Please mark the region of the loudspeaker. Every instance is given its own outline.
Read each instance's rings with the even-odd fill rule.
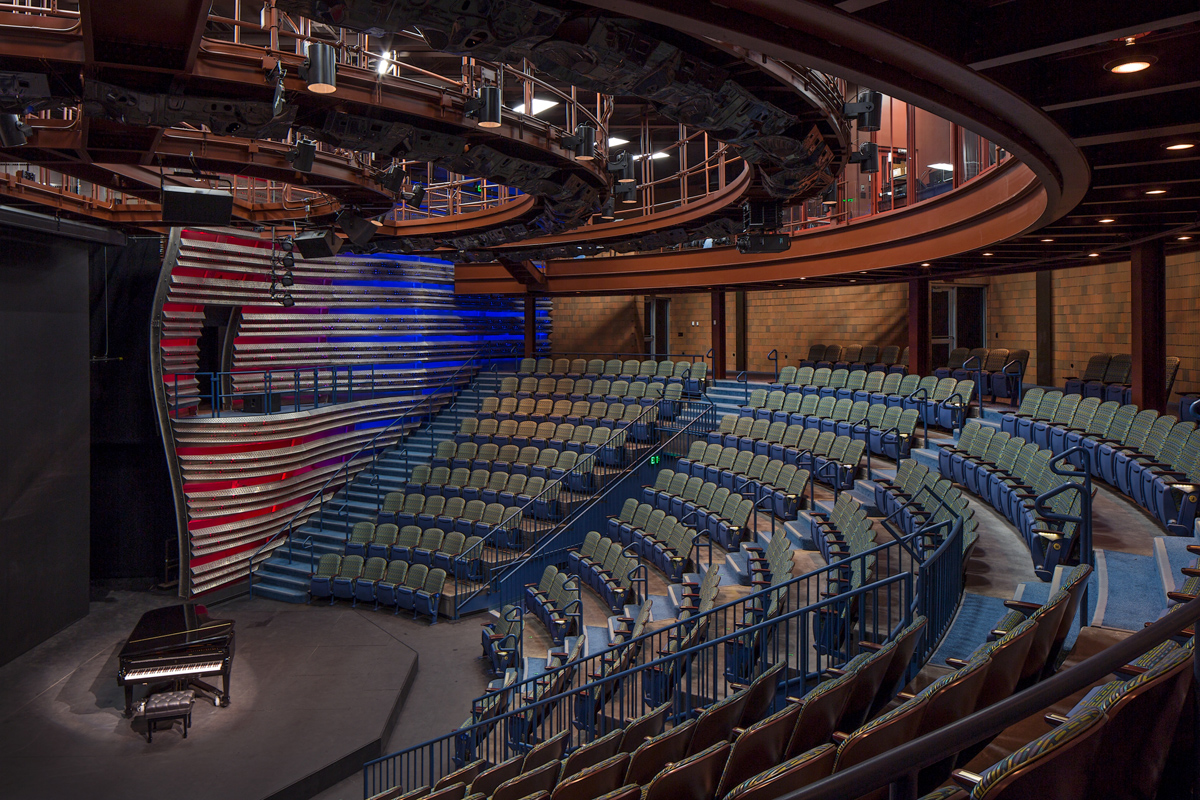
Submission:
[[[778,201],[770,201],[748,200],[743,207],[743,227],[747,230],[775,230],[782,226],[782,203]]]
[[[300,234],[294,238],[295,248],[305,259],[329,257],[337,254],[342,246],[342,241],[331,228],[323,231],[313,231]]]
[[[243,401],[243,411],[246,413],[265,413],[267,395],[265,394],[255,394],[245,395]],[[270,396],[270,412],[279,412],[281,408],[281,395],[273,392]]]
[[[378,228],[369,221],[358,216],[348,210],[342,210],[336,217],[336,223],[347,236],[352,243],[363,248],[373,238]]]
[[[162,220],[164,224],[174,226],[224,226],[230,224],[233,208],[233,196],[227,191],[192,187],[164,187],[162,193]]]

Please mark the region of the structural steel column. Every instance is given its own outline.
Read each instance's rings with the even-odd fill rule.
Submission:
[[[735,369],[739,372],[748,370],[747,336],[746,291],[735,291],[734,306],[735,318],[734,322],[735,340]]]
[[[1167,403],[1165,382],[1166,330],[1166,310],[1165,261],[1162,239],[1134,245],[1131,250],[1131,308],[1132,402],[1141,408],[1165,411]]]
[[[908,291],[909,309],[908,320],[909,372],[924,376],[932,373],[931,356],[930,293],[930,278],[915,278],[908,281]]]
[[[711,334],[711,339],[713,355],[713,380],[726,379],[726,324],[725,291],[722,289],[712,290],[710,299],[712,323]]]
[[[536,311],[536,296],[528,293],[524,295],[524,357],[536,357],[537,342]]]
[[[1055,386],[1055,341],[1054,318],[1053,272],[1046,270],[1036,273],[1035,283],[1036,365],[1035,383],[1041,386]]]

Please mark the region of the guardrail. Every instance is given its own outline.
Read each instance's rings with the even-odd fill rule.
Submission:
[[[374,466],[382,454],[376,447],[376,443],[398,423],[412,419],[413,415],[409,413],[395,418],[372,437],[370,441],[344,460],[342,464],[308,500],[292,516],[284,526],[253,552],[247,560],[248,593],[252,596],[254,585],[254,569],[257,558],[267,550],[281,547],[277,540],[286,535],[289,561],[294,557],[293,537],[298,521],[316,501],[322,502],[328,488],[340,479],[348,485],[350,467],[355,464],[363,454],[369,451],[373,452],[370,464],[362,467],[360,471]],[[427,393],[425,417],[431,420],[434,414],[434,399],[440,396],[441,390],[455,383],[459,374],[489,348],[480,348],[458,367],[455,372],[439,385]],[[313,552],[311,538],[306,542],[311,564]]]

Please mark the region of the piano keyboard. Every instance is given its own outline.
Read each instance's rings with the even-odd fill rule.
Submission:
[[[126,682],[144,681],[159,678],[169,678],[187,675],[200,675],[221,672],[223,661],[218,660],[187,665],[179,665],[166,667],[135,669],[126,673],[123,679]]]

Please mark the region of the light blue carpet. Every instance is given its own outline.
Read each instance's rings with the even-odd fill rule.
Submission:
[[[521,678],[524,680],[536,677],[546,672],[547,664],[547,659],[540,657],[525,657],[525,673]]]
[[[1187,546],[1197,544],[1197,540],[1193,537],[1162,537],[1162,545],[1168,557],[1171,578],[1175,581],[1173,586],[1164,587],[1168,590],[1176,590],[1182,584],[1185,579],[1181,572],[1182,568],[1191,566],[1197,562],[1197,556],[1187,551]]]
[[[974,650],[986,641],[989,633],[1007,612],[1002,599],[969,593],[964,594],[960,609],[950,628],[930,661],[933,665],[944,666],[947,658],[967,659]]]
[[[1141,630],[1146,622],[1156,620],[1165,609],[1166,601],[1162,588],[1158,566],[1154,557],[1110,551],[1104,552],[1107,565],[1108,593],[1106,608],[1102,624],[1109,627],[1133,631]]]
[[[1023,602],[1043,603],[1050,598],[1050,583],[1038,582],[1024,583],[1020,598]],[[1087,598],[1088,607],[1086,617],[1091,625],[1097,605],[1100,600],[1100,577],[1098,571],[1094,571],[1089,578]],[[1077,609],[1065,646],[1069,650],[1073,647],[1080,629],[1079,613]]]
[[[665,595],[650,595],[651,609],[651,619],[656,621],[670,619],[674,618],[675,614],[674,608]]]
[[[591,656],[608,648],[609,647],[608,628],[604,626],[593,626],[589,625],[585,627],[586,634],[585,657]]]

